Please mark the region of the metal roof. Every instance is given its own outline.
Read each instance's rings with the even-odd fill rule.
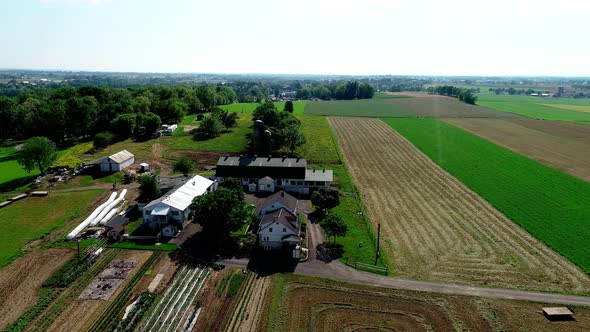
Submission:
[[[255,212],[258,216],[262,210],[271,206],[276,203],[279,203],[291,211],[296,212],[297,208],[297,204],[298,200],[291,195],[283,191],[278,192],[273,194],[263,200],[259,200],[256,207]]]
[[[276,222],[277,222],[294,233],[298,235],[300,230],[300,223],[297,217],[287,210],[287,209],[281,208],[265,215],[260,222],[259,231],[261,231],[272,226]]]
[[[190,205],[195,197],[200,196],[206,193],[208,188],[214,183],[210,180],[199,175],[196,175],[181,186],[165,196],[155,200],[146,205],[144,209],[155,205],[161,203],[182,211],[186,210]]]
[[[307,167],[307,161],[302,158],[287,158],[259,157],[232,157],[227,156],[223,157],[220,157],[218,161],[217,166],[225,166],[258,167]]]
[[[134,157],[134,155],[128,151],[127,150],[123,150],[119,152],[112,155],[108,157],[111,161],[118,163],[122,163]]]
[[[324,169],[322,170],[310,169],[306,169],[305,181],[323,181],[332,182],[333,180],[333,171]]]

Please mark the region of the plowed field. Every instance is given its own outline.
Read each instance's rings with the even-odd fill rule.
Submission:
[[[549,322],[539,311],[543,304],[504,300],[490,300],[464,296],[454,296],[421,292],[413,292],[353,285],[320,279],[293,275],[286,277],[288,281],[280,294],[278,321],[273,322],[269,329],[275,331],[438,331],[516,331],[524,329],[534,331],[586,331],[590,326],[590,310],[583,308],[576,309],[576,321]]]
[[[372,224],[381,223],[383,247],[396,274],[408,277],[511,288],[522,288],[544,290],[586,292],[590,291],[590,278],[567,260],[550,249],[503,215],[483,199],[434,163],[403,137],[381,121],[376,119],[344,118],[338,117],[329,119],[342,149],[347,167],[360,191]]]

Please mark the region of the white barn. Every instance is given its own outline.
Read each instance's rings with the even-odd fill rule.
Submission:
[[[180,229],[182,229],[187,221],[190,210],[190,206],[194,198],[216,190],[217,183],[201,176],[196,175],[181,186],[172,190],[165,195],[147,204],[143,209],[143,214],[144,224],[156,231],[165,231],[165,236],[174,233]]]
[[[104,157],[98,161],[101,172],[119,172],[133,164],[135,162],[135,158],[133,154],[126,150],[121,151],[108,157]]]

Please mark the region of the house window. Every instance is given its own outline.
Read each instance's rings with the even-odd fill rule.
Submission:
[[[302,185],[305,183],[302,181],[297,181],[297,185]]]
[[[273,227],[269,228],[269,232],[272,232],[273,229],[271,228]]]
[[[171,211],[171,215],[176,216],[180,215],[179,214],[179,211]]]
[[[144,212],[148,215],[150,215],[152,211],[151,210],[147,210]]]
[[[283,228],[283,233],[284,233],[288,230],[286,228]]]

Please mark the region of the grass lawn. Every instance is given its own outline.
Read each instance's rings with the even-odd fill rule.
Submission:
[[[297,115],[297,117],[301,122],[301,129],[303,134],[306,138],[306,142],[303,146],[296,150],[296,153],[306,158],[310,162],[333,163],[339,162],[338,149],[329,124],[324,116]]]
[[[252,113],[259,104],[257,103],[233,103],[235,104],[224,105],[220,105],[220,108],[233,112],[244,113]],[[293,101],[294,110],[294,114],[296,115],[304,113],[306,102],[304,101]],[[276,102],[274,103],[278,110],[283,110],[284,108],[285,102]]]
[[[136,155],[136,163],[143,159],[150,159],[154,154],[163,153],[165,158],[170,151],[179,150],[213,151],[226,152],[241,152],[247,149],[248,141],[246,135],[250,133],[252,123],[250,114],[240,114],[237,127],[231,129],[230,131],[210,140],[198,141],[193,140],[192,136],[188,133],[162,137],[143,141],[139,141],[132,139],[128,139],[114,144],[102,150],[95,153],[94,157],[110,155],[125,149]]]
[[[336,243],[342,245],[344,249],[344,255],[340,260],[345,263],[352,264],[356,262],[360,262],[368,264],[375,264],[376,242],[376,236],[369,222],[366,218],[366,212],[361,216],[357,213],[364,210],[360,198],[344,165],[339,164],[337,165],[309,165],[313,168],[328,168],[334,171],[334,181],[333,186],[347,194],[340,197],[340,205],[330,211],[341,216],[348,227],[348,231],[346,236],[337,238]],[[385,262],[386,258],[382,254],[376,264],[385,267]],[[332,238],[325,238],[325,242],[331,242]]]
[[[435,162],[469,187],[534,236],[580,267],[585,273],[590,273],[590,226],[590,184],[579,179],[524,157],[456,127],[434,119],[386,119],[385,122],[404,136]]]
[[[403,109],[389,101],[390,98],[374,98],[376,99],[348,100],[314,101],[306,103],[305,114],[310,115],[343,116],[374,117],[416,117],[413,113]],[[391,98],[392,99],[400,99],[398,98]]]
[[[57,228],[63,226],[65,222],[73,218],[80,217],[90,204],[93,201],[102,193],[102,190],[89,190],[85,191],[78,191],[74,194],[70,193],[52,193],[46,197],[31,197],[15,202],[4,208],[0,209],[0,225],[3,229],[0,233],[0,267],[4,266],[21,253],[21,248],[29,242],[40,238]]]

